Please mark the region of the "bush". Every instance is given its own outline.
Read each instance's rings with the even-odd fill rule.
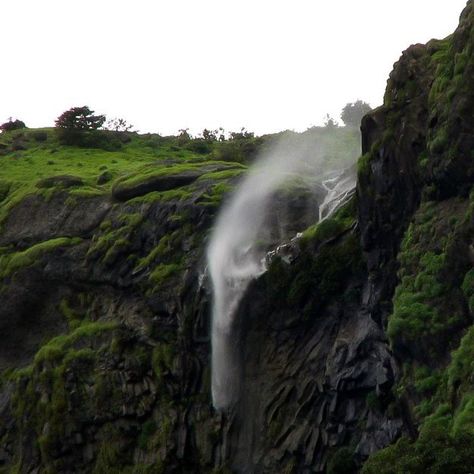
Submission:
[[[0,125],[0,130],[3,132],[7,132],[20,129],[26,128],[26,126],[24,122],[18,119],[14,121],[10,118],[9,121],[4,123]]]
[[[119,139],[114,132],[98,130],[85,131],[70,129],[59,129],[57,132],[60,143],[64,145],[81,147],[86,148],[91,148],[102,149],[108,151],[115,151],[121,148],[122,144],[122,140]]]
[[[47,141],[48,136],[46,132],[44,131],[36,131],[31,134],[31,135],[35,141],[39,142],[43,142]]]
[[[186,145],[186,149],[187,149],[196,153],[201,154],[207,154],[211,152],[212,150],[212,144],[205,140],[206,139],[196,138],[198,139],[193,139],[189,141]]]

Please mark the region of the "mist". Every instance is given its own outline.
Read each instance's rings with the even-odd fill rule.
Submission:
[[[207,252],[208,266],[213,292],[212,324],[211,329],[212,357],[212,396],[214,407],[220,410],[230,407],[239,399],[241,377],[238,322],[235,317],[241,299],[251,281],[264,273],[266,269],[266,254],[271,249],[261,245],[261,241],[268,241],[268,220],[276,192],[295,181],[302,182],[311,190],[315,191],[312,205],[314,209],[314,222],[328,217],[337,209],[338,205],[349,197],[355,186],[355,173],[345,171],[329,160],[327,146],[315,143],[314,138],[310,133],[304,134],[287,133],[262,152],[238,186],[231,198],[222,208],[214,229]]]

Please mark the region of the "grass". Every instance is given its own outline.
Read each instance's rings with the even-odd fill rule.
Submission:
[[[39,194],[37,183],[43,179],[55,176],[68,175],[80,177],[84,184],[67,191],[71,194],[78,196],[92,196],[109,193],[114,182],[122,180],[129,183],[153,175],[159,166],[159,173],[172,173],[186,169],[198,168],[203,160],[203,156],[185,149],[173,147],[173,142],[165,140],[154,142],[147,136],[131,135],[131,141],[123,145],[121,149],[116,151],[108,151],[59,145],[53,129],[43,129],[49,138],[44,142],[37,142],[32,136],[38,129],[5,133],[1,135],[2,143],[11,143],[23,135],[26,150],[8,152],[0,157],[0,226],[8,215],[10,209],[18,203],[28,194]],[[106,170],[112,178],[101,186],[97,185],[97,177]],[[174,160],[178,163],[176,168],[172,166],[162,166],[165,161]],[[225,166],[233,166],[226,162]]]

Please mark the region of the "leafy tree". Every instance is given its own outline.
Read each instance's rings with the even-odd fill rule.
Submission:
[[[24,122],[20,120],[17,119],[13,121],[11,117],[10,117],[8,121],[0,125],[0,130],[3,132],[7,132],[20,129],[26,128],[26,126]]]
[[[346,126],[355,127],[359,127],[363,116],[372,110],[371,106],[367,103],[361,100],[357,100],[356,102],[352,103],[347,103],[342,110],[341,115],[342,120]]]
[[[55,122],[56,127],[71,130],[85,131],[90,130],[97,130],[105,123],[105,115],[94,115],[94,111],[90,110],[88,106],[83,106],[81,107],[74,107],[62,113]]]
[[[90,110],[86,105],[82,107],[73,107],[59,116],[55,123],[59,140],[64,145],[104,149],[110,151],[120,149],[122,143],[115,135],[103,130],[98,130],[105,122],[105,115],[94,115],[94,111]]]

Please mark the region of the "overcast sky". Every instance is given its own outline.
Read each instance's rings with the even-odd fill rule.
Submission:
[[[0,34],[2,72],[0,82],[0,122],[11,116],[24,120],[29,127],[52,126],[57,115],[73,106],[88,105],[97,112],[124,118],[142,132],[175,133],[181,128],[189,128],[194,134],[205,128],[223,127],[227,130],[237,130],[244,126],[258,134],[286,129],[303,130],[312,125],[321,124],[327,112],[337,117],[345,103],[361,99],[375,106],[381,104],[387,78],[393,64],[410,44],[448,36],[455,28],[466,0],[173,0],[13,0],[2,2]]]

